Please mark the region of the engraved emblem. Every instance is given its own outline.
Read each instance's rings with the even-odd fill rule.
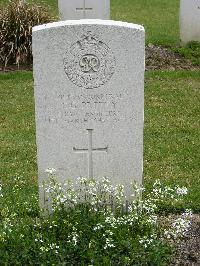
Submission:
[[[80,87],[85,87],[83,88],[90,89],[97,88],[109,81],[114,73],[115,69],[115,58],[110,48],[90,32],[87,32],[82,38],[72,45],[69,49],[64,60],[64,68],[68,78],[76,85]]]
[[[87,72],[85,73],[92,72],[90,73],[94,72],[97,72],[99,70],[100,66],[100,62],[97,56],[93,55],[87,55],[83,56],[80,62],[80,66],[83,72]]]

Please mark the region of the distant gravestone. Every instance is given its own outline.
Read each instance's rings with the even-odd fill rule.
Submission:
[[[59,12],[61,20],[69,20],[88,19],[102,19],[106,20],[110,19],[110,0],[59,0],[58,3],[59,8]]]
[[[180,34],[181,42],[184,44],[186,44],[191,41],[200,41],[200,0],[181,0],[180,3]]]
[[[142,26],[122,22],[95,20],[82,20],[78,21],[66,21],[33,27],[33,47],[36,117],[36,130],[38,154],[39,180],[40,186],[47,176],[44,171],[48,168],[56,168],[56,178],[61,182],[70,177],[75,181],[79,176],[99,179],[106,176],[115,184],[121,184],[125,186],[126,196],[130,197],[132,181],[142,182],[143,162],[143,136],[144,102],[144,30]],[[44,205],[44,197],[41,189],[40,196],[40,203]]]

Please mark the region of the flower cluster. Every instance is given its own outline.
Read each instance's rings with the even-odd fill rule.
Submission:
[[[39,217],[34,213],[33,219],[29,217],[22,218],[19,223],[17,212],[11,212],[11,209],[4,207],[1,212],[2,218],[2,224],[0,227],[0,239],[5,246],[4,250],[8,249],[8,245],[12,245],[14,234],[16,245],[22,249],[26,248],[26,255],[31,257],[34,262],[39,265],[48,260],[51,265],[57,265],[70,260],[71,265],[78,265],[79,261],[84,261],[84,265],[103,265],[107,263],[114,265],[150,265],[162,265],[153,263],[151,254],[162,254],[172,239],[178,240],[181,237],[186,234],[190,227],[190,221],[192,214],[189,210],[183,213],[181,217],[171,219],[168,224],[162,223],[161,219],[158,215],[159,206],[160,202],[177,202],[182,199],[187,192],[187,188],[175,186],[174,187],[164,186],[157,180],[150,191],[143,187],[133,183],[133,191],[130,198],[126,198],[124,186],[114,184],[106,177],[97,180],[80,177],[73,182],[70,180],[60,183],[56,181],[55,169],[48,169],[45,171],[49,179],[42,187],[46,204],[45,208],[50,211]],[[25,185],[23,178],[17,178],[14,182],[15,193],[22,193],[21,187]],[[28,200],[24,200],[19,209],[23,209],[24,212],[30,214],[31,205]],[[35,202],[35,195],[30,195],[29,200]],[[28,225],[23,223],[23,219],[28,221]],[[2,193],[2,186],[0,186],[0,196]],[[29,264],[30,259],[28,258],[25,263]],[[159,259],[163,261],[163,254]],[[139,258],[137,254],[143,254]],[[163,248],[162,252],[159,251]]]
[[[191,210],[186,210],[183,214],[182,212],[182,216],[174,219],[169,228],[164,230],[164,237],[168,239],[176,239],[181,238],[186,235],[190,228],[191,224],[192,213]]]
[[[139,239],[139,243],[145,247],[146,248],[148,248],[150,244],[151,246],[154,241],[155,241],[156,237],[155,235],[151,235],[149,236],[144,236]]]
[[[102,240],[105,250],[116,247],[116,232],[121,230],[124,227],[130,228],[136,225],[152,229],[148,234],[138,238],[138,243],[143,245],[146,249],[156,238],[156,231],[159,225],[156,211],[158,207],[157,203],[167,200],[177,201],[187,194],[187,188],[175,186],[175,187],[164,186],[159,180],[156,180],[150,193],[142,197],[142,193],[145,193],[145,188],[134,183],[133,188],[132,200],[128,201],[125,196],[124,187],[120,185],[113,186],[108,178],[103,178],[99,180],[90,179],[81,177],[77,178],[75,183],[68,181],[67,183],[61,184],[55,181],[53,175],[55,171],[49,168],[47,172],[50,176],[50,180],[48,184],[44,189],[45,193],[51,198],[53,211],[60,210],[62,206],[66,208],[72,206],[76,207],[78,203],[87,204],[89,212],[101,212],[103,216],[102,217],[101,222],[96,223],[93,227],[93,231],[102,235]],[[169,229],[163,228],[163,239],[176,238],[181,237],[190,228],[189,215],[185,213],[183,218],[175,219]],[[74,225],[71,232],[68,236],[68,242],[75,246],[77,245],[80,240],[78,229],[79,225]]]
[[[47,246],[41,245],[39,248],[40,252],[40,256],[42,253],[54,252],[55,254],[59,254],[59,246],[55,243],[51,243],[49,244],[45,245]],[[42,242],[41,242],[39,243],[44,243]]]
[[[78,235],[77,230],[75,226],[73,226],[72,231],[68,236],[68,241],[66,242],[73,244],[71,245],[76,246],[78,241],[79,236]]]
[[[176,187],[165,186],[162,184],[160,180],[156,180],[153,185],[153,188],[151,194],[151,198],[153,198],[160,201],[161,200],[163,201],[167,199],[171,199],[175,201],[177,201],[179,200],[181,196],[187,195],[188,191],[189,190],[185,187],[184,187],[174,186]]]
[[[76,182],[74,183],[69,179],[67,183],[57,183],[53,175],[55,171],[54,169],[48,169],[45,171],[49,174],[49,178],[48,182],[44,183],[42,187],[43,187],[46,201],[50,203],[52,211],[60,210],[64,207],[69,206],[71,207],[75,205],[80,202],[86,202],[92,206],[92,210],[98,211],[99,207],[103,209],[108,208],[106,209],[117,207],[124,202],[125,197],[124,192],[124,186],[120,185],[113,186],[108,178],[103,177],[101,181],[90,179],[82,177],[77,178]]]

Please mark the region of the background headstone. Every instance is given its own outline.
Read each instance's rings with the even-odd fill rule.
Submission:
[[[58,3],[59,9],[59,13],[61,20],[69,20],[88,19],[100,19],[109,20],[110,18],[110,0],[59,0]]]
[[[182,43],[185,44],[191,41],[200,41],[200,0],[181,0],[180,3],[180,38]]]
[[[131,191],[131,182],[134,180],[141,183],[143,170],[143,137],[144,103],[144,30],[142,26],[122,22],[95,20],[81,20],[77,21],[64,21],[33,27],[33,49],[36,116],[36,130],[38,154],[39,181],[40,185],[46,177],[44,169],[51,168],[57,169],[56,176],[60,182],[70,178],[74,180],[80,176],[99,179],[106,176],[115,184],[121,184],[125,186],[126,194],[129,198]],[[41,205],[43,205],[43,196],[41,191]]]

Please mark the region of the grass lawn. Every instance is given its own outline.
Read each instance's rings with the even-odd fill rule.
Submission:
[[[111,19],[115,20],[132,22],[132,23],[144,25],[146,32],[146,43],[152,43],[168,45],[174,45],[179,43],[179,0],[111,0]],[[36,0],[40,3],[44,3],[50,5],[50,12],[54,15],[58,14],[58,0]],[[8,3],[8,0],[0,0],[0,4],[4,4]]]
[[[146,43],[164,44],[166,45],[177,44],[179,41],[179,0],[132,0],[111,0],[111,18],[115,20],[119,20],[126,21],[138,24],[142,24],[145,28],[146,32]]]
[[[145,95],[145,135],[144,158],[144,181],[146,185],[159,178],[168,184],[178,184],[187,186],[191,191],[185,202],[185,207],[191,207],[195,212],[200,212],[200,189],[199,168],[198,164],[199,160],[199,143],[198,132],[199,128],[198,119],[200,114],[198,108],[200,97],[199,92],[200,72],[146,72]],[[18,72],[14,73],[0,74],[1,116],[1,176],[4,184],[9,188],[14,177],[22,177],[28,185],[24,186],[20,193],[19,200],[28,197],[28,190],[37,193],[37,174],[36,155],[35,132],[33,87],[33,78],[31,72]],[[14,197],[13,207],[17,204]],[[14,196],[11,191],[10,198]]]
[[[86,255],[92,259],[83,265],[111,265],[107,256],[107,250],[101,249],[102,240],[97,241],[93,239],[92,223],[96,224],[93,215],[89,221],[82,216],[83,209],[72,215],[68,214],[68,219],[62,213],[57,216],[43,219],[39,217],[38,200],[37,159],[35,137],[35,122],[33,78],[32,72],[18,71],[19,72],[0,73],[0,100],[1,104],[0,115],[0,143],[1,147],[0,156],[0,229],[0,257],[6,265],[19,265],[22,261],[27,265],[56,265],[62,261],[68,265],[73,265],[67,260],[70,256],[77,262],[87,260]],[[189,192],[183,202],[169,207],[169,202],[160,206],[160,211],[178,213],[184,209],[191,208],[193,212],[200,213],[199,138],[199,130],[200,112],[199,108],[200,96],[199,91],[200,85],[200,71],[178,71],[174,72],[160,71],[148,71],[145,77],[145,117],[144,140],[144,185],[148,188],[157,179],[161,179],[165,185],[172,185],[186,186]],[[179,0],[111,0],[111,19],[125,21],[144,25],[146,32],[146,43],[161,44],[171,47],[187,58],[195,60],[195,64],[199,64],[199,44],[194,44],[190,47],[182,48],[178,47],[179,43],[179,27],[178,23],[179,9]],[[136,265],[130,262],[129,256],[138,263],[138,259],[150,260],[148,264],[140,262],[137,265],[169,265],[167,258],[171,251],[164,246],[160,245],[159,238],[150,244],[151,249],[147,250],[143,242],[137,242],[137,227],[131,227],[133,235],[125,222],[125,227],[120,230],[116,229],[116,236],[120,243],[117,250],[113,250],[113,257],[123,260],[121,265]],[[40,3],[45,3],[49,5],[51,14],[56,17],[58,13],[57,0],[36,0]],[[70,248],[68,237],[75,237],[77,228],[84,241]],[[145,241],[149,239],[147,227],[141,227],[140,232]],[[0,0],[0,4],[6,5],[9,0]],[[47,259],[55,257],[59,257],[54,262]],[[96,253],[96,264],[91,261]],[[106,260],[99,262],[101,255]],[[95,252],[100,249],[100,256]],[[136,249],[141,246],[137,243],[142,243],[140,250]],[[81,224],[80,229],[76,220]],[[133,237],[128,241],[127,236]]]
[[[171,184],[175,183],[184,185],[190,188],[191,193],[187,200],[186,206],[200,212],[200,190],[199,167],[200,156],[199,153],[199,126],[200,112],[199,108],[200,96],[199,92],[200,76],[200,72],[149,72],[146,76],[145,98],[146,102],[145,109],[145,128],[144,173],[145,183],[155,178],[160,178],[166,182]]]

